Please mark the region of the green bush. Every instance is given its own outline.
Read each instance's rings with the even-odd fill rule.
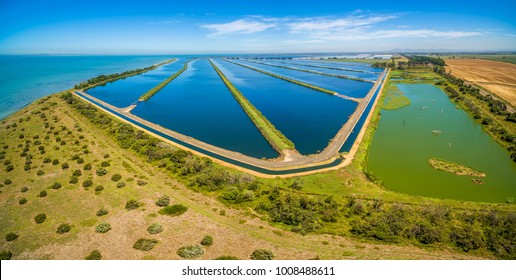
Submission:
[[[110,163],[106,161],[104,161],[101,163],[101,167],[109,167],[110,165]]]
[[[103,216],[108,214],[109,213],[108,210],[104,209],[101,209],[97,211],[96,216]]]
[[[0,252],[0,260],[9,260],[11,259],[13,254],[12,253],[12,252],[4,250]]]
[[[16,240],[19,236],[15,233],[11,232],[11,233],[6,234],[6,241],[10,241],[8,242]]]
[[[88,163],[84,165],[83,169],[86,171],[93,169],[92,168],[92,167],[91,163]]]
[[[85,260],[101,260],[102,258],[102,257],[101,253],[97,250],[93,250],[89,255],[85,257]]]
[[[54,159],[52,162],[53,165],[58,165],[59,164],[59,160],[58,159]]]
[[[206,236],[205,235],[201,241],[201,245],[206,246],[211,246],[213,243],[213,238],[211,236],[207,235]]]
[[[110,224],[108,223],[100,223],[96,228],[96,232],[99,233],[105,233],[112,229]]]
[[[265,249],[256,249],[258,250],[254,250],[250,256],[251,259],[254,260],[273,260],[275,256],[274,255],[271,250]]]
[[[47,192],[44,190],[40,192],[38,196],[39,197],[43,197],[47,196]]]
[[[158,240],[154,239],[149,239],[141,238],[134,243],[133,248],[139,250],[145,251],[149,251],[154,248],[154,247],[158,242]]]
[[[139,202],[138,202],[135,200],[130,200],[126,202],[125,209],[129,210],[133,210],[139,207],[140,206]]]
[[[152,225],[148,227],[147,231],[151,234],[157,234],[162,232],[164,228],[163,227],[162,225],[158,223],[156,223],[152,224]]]
[[[58,182],[56,182],[50,187],[53,189],[60,189],[62,186],[62,184]]]
[[[159,214],[163,215],[178,216],[184,214],[187,210],[189,208],[181,204],[174,204],[174,205],[163,207],[159,212]]]
[[[169,196],[165,195],[159,198],[158,199],[155,203],[157,206],[164,207],[169,205],[170,201],[170,200]]]
[[[56,232],[60,234],[63,234],[70,231],[71,230],[71,226],[68,224],[62,224],[60,225],[59,225]]]
[[[36,223],[40,224],[44,222],[46,219],[46,214],[42,213],[39,213],[41,214],[36,215],[34,219]]]
[[[86,188],[91,187],[93,185],[93,181],[89,179],[87,180],[85,180],[82,184],[83,187]]]
[[[63,163],[62,166],[63,171],[64,169],[68,169],[69,168],[69,164],[67,163]]]
[[[6,170],[6,172],[9,172],[13,170],[14,168],[14,166],[12,165],[7,165]]]
[[[224,256],[220,256],[216,258],[214,259],[216,260],[239,260],[239,258],[232,256],[222,255]]]
[[[19,200],[19,204],[22,205],[27,203],[27,199],[26,198],[22,198]]]
[[[9,185],[13,182],[9,179],[5,179],[7,180],[4,180],[4,185]]]
[[[29,189],[29,188],[25,186],[21,188],[21,192],[23,193],[28,191]]]
[[[100,192],[104,190],[104,187],[100,185],[98,186],[96,186],[95,189],[96,192]]]
[[[117,182],[122,179],[122,176],[121,175],[117,173],[118,174],[113,174],[111,178],[112,181]]]
[[[79,169],[77,169],[73,171],[72,175],[77,177],[82,175],[82,171]]]
[[[37,172],[37,176],[41,176],[45,174],[46,173],[42,170],[38,170]]]
[[[105,169],[103,168],[99,168],[96,170],[96,174],[99,176],[103,176],[107,174],[109,172]]]
[[[458,226],[454,226],[451,233],[450,237],[456,246],[460,248],[464,251],[467,252],[471,250],[475,250],[481,248],[485,246],[485,240],[484,235],[481,228],[477,226],[473,226],[467,223],[464,227]]]
[[[182,247],[177,250],[177,254],[181,257],[185,259],[194,259],[199,257],[204,254],[204,249],[199,245],[192,245],[188,246],[184,246]]]
[[[74,184],[78,183],[78,178],[76,176],[72,176],[69,181],[70,184]]]
[[[116,185],[117,188],[122,188],[126,186],[126,183],[124,182],[118,182]]]

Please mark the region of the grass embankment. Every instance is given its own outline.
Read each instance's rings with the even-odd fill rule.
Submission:
[[[436,158],[432,158],[428,160],[429,163],[434,169],[451,173],[462,176],[484,177],[487,175],[484,173],[465,166],[455,163]]]
[[[392,110],[397,109],[410,105],[410,99],[403,94],[396,85],[392,84],[389,83],[387,90],[385,94],[385,98],[383,103],[382,108],[388,110]]]
[[[214,64],[210,59],[211,64],[232,94],[237,101],[262,134],[272,146],[276,150],[281,153],[282,150],[287,149],[294,150],[295,148],[294,144],[282,133],[278,130],[275,127],[266,117],[245,98],[242,94],[225,76]]]
[[[375,83],[372,81],[354,77],[347,76],[321,72],[310,70],[302,69],[294,67],[284,66],[254,61],[246,60],[247,61],[254,63],[270,66],[292,70],[309,73],[327,76],[340,78],[345,79],[359,81],[364,82]]]
[[[296,80],[292,79],[272,73],[246,65],[229,60],[225,59],[223,59],[223,60],[240,66],[246,68],[271,76],[276,78],[294,83],[303,86],[319,91],[332,95],[336,95],[336,92],[306,83]]]
[[[94,78],[88,80],[79,84],[75,85],[74,89],[78,89],[85,90],[91,88],[121,79],[141,74],[155,69],[162,65],[170,63],[176,60],[175,58],[144,68],[126,71],[125,72],[107,75],[100,75]]]
[[[189,61],[185,63],[184,64],[184,65],[182,69],[181,69],[171,76],[144,94],[139,98],[139,101],[146,101],[148,100],[154,95],[158,92],[169,83],[184,72],[187,69]]]

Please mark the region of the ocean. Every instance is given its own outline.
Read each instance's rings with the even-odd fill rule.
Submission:
[[[102,74],[109,74],[122,72],[128,70],[145,67],[170,59],[175,56],[109,56],[51,55],[0,55],[0,120],[5,118],[15,112],[37,99],[53,93],[65,90],[71,88],[77,83]]]

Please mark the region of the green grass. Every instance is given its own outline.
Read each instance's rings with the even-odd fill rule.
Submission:
[[[147,101],[164,87],[177,77],[183,73],[187,68],[190,61],[187,62],[183,64],[185,65],[181,69],[171,76],[144,94],[139,98],[139,101]]]
[[[245,98],[242,94],[225,76],[210,60],[211,64],[235,98],[258,129],[261,133],[276,150],[280,152],[284,149],[289,149],[294,150],[295,148],[294,144],[269,121],[265,116]]]
[[[410,99],[403,94],[397,87],[396,85],[390,84],[387,88],[387,90],[385,94],[385,98],[383,103],[382,106],[383,109],[390,110],[398,109],[409,105],[410,103]]]

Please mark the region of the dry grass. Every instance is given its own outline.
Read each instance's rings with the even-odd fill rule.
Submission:
[[[478,59],[446,59],[446,71],[451,71],[454,76],[476,84],[499,96],[514,106],[516,106],[516,65],[509,63]]]

